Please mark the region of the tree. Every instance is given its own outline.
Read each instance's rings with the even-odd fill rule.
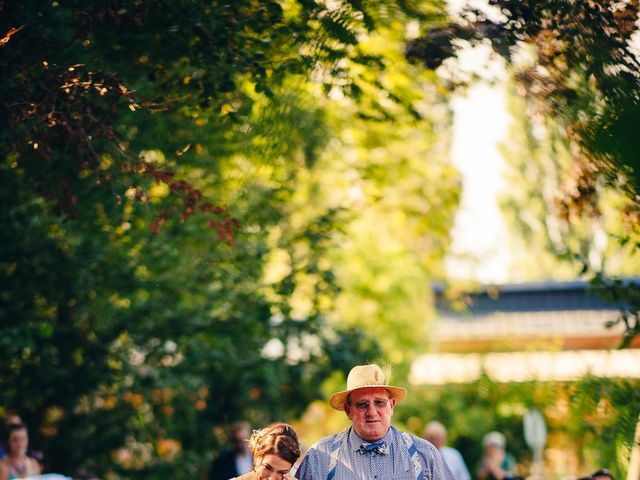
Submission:
[[[327,102],[328,122],[336,133],[314,167],[310,193],[301,195],[296,203],[298,211],[343,208],[348,219],[336,240],[335,247],[327,252],[340,289],[335,308],[328,314],[331,322],[364,328],[379,340],[386,357],[395,365],[396,378],[403,379],[415,354],[423,351],[429,341],[428,320],[433,315],[430,282],[444,277],[443,260],[449,244],[453,217],[459,201],[460,183],[458,174],[447,157],[450,139],[448,134],[449,112],[437,79],[429,72],[409,64],[403,57],[406,18],[400,16],[387,27],[380,28],[361,42],[362,55],[384,58],[387,68],[376,75],[357,64],[346,65],[348,69],[360,70],[391,93],[383,96],[360,79],[353,83],[359,92],[357,99],[341,95],[331,95]]]
[[[489,4],[501,13],[500,20],[490,20],[485,13],[477,9],[469,8],[464,12],[461,21],[429,28],[425,35],[412,43],[407,52],[410,57],[422,60],[430,68],[437,68],[445,59],[456,54],[455,40],[490,41],[495,51],[511,63],[518,46],[529,46],[535,59],[517,76],[524,93],[532,102],[537,111],[553,115],[574,141],[582,148],[581,155],[596,166],[610,181],[617,182],[621,175],[614,167],[621,168],[628,181],[626,186],[630,195],[634,195],[638,185],[638,163],[634,150],[637,140],[628,128],[639,113],[640,63],[632,48],[631,43],[639,8],[637,2],[607,3],[574,1],[564,2],[549,0],[542,2],[525,2],[493,0]]]
[[[509,189],[502,194],[501,208],[511,229],[511,242],[517,246],[513,248],[516,269],[533,279],[542,278],[574,278],[584,272],[583,268],[609,276],[633,276],[640,268],[631,242],[621,246],[618,239],[630,234],[628,225],[624,225],[620,212],[628,208],[629,199],[626,195],[602,181],[595,185],[591,201],[580,210],[567,208],[561,191],[569,189],[566,185],[573,178],[572,171],[585,165],[577,164],[572,152],[574,146],[563,134],[563,130],[553,118],[537,116],[527,105],[526,99],[517,94],[513,88],[510,95],[512,122],[507,140],[500,147],[507,164],[506,173]]]
[[[321,204],[300,214],[298,198],[315,186],[311,175],[334,132],[321,92],[337,92],[355,99],[350,115],[369,118],[368,127],[412,111],[414,98],[398,95],[399,85],[379,83],[385,55],[364,53],[359,42],[389,18],[425,18],[430,7],[403,2],[285,2],[123,1],[106,2],[16,2],[0,4],[0,99],[3,124],[10,126],[0,133],[1,263],[0,343],[4,353],[0,368],[0,406],[17,408],[31,426],[32,443],[45,451],[47,468],[70,474],[81,465],[109,478],[193,477],[204,472],[220,426],[242,417],[259,424],[296,415],[319,394],[322,383],[333,371],[347,371],[352,365],[382,355],[378,345],[355,325],[339,326],[327,320],[339,289],[331,259],[337,233],[350,221],[341,205]]]

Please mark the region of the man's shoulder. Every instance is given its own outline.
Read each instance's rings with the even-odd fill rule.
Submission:
[[[345,430],[322,438],[309,447],[298,468],[295,474],[295,478],[300,479],[314,479],[326,477],[328,467],[330,463],[330,459],[336,444],[342,445],[343,441],[349,430]]]

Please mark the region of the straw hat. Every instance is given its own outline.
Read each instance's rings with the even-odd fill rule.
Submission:
[[[347,378],[347,390],[336,393],[330,397],[329,402],[334,409],[343,410],[348,395],[353,391],[364,388],[379,387],[387,389],[390,393],[392,398],[399,402],[405,397],[407,390],[403,388],[388,385],[390,374],[385,372],[376,364],[354,366],[351,370]]]

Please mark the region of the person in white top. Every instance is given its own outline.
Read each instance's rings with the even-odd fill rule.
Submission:
[[[446,446],[447,440],[447,431],[443,424],[433,420],[426,425],[423,435],[425,439],[433,444],[441,453],[445,461],[457,480],[471,480],[470,474],[462,456],[459,451],[451,447]]]

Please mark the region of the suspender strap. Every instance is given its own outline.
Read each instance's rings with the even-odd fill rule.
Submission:
[[[415,445],[412,438],[408,433],[402,432],[402,437],[408,450],[410,462],[411,462],[414,473],[416,480],[422,480],[423,478],[422,465],[419,459]]]
[[[338,433],[335,436],[332,443],[331,448],[330,460],[327,477],[327,480],[333,480],[336,474],[337,468],[337,462],[340,448],[343,442],[346,437],[346,430]]]

